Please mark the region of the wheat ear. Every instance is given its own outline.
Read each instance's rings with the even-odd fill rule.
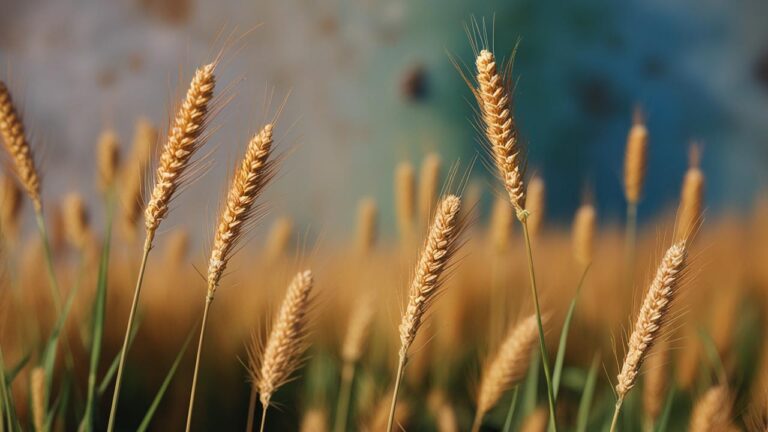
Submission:
[[[89,217],[82,198],[78,193],[71,193],[64,198],[63,207],[63,214],[66,238],[72,246],[79,251],[82,251],[88,240],[89,234]]]
[[[408,162],[402,162],[397,165],[395,173],[395,196],[397,220],[397,224],[401,239],[404,243],[408,241],[412,235],[415,215],[415,174],[413,166]]]
[[[364,198],[359,202],[358,207],[356,240],[358,250],[362,256],[368,255],[373,248],[376,242],[378,231],[378,208],[374,199],[370,198]]]
[[[39,212],[42,207],[40,192],[40,178],[35,165],[33,153],[26,136],[23,121],[15,107],[10,93],[5,83],[0,80],[0,135],[3,139],[5,146],[13,161],[15,171],[20,181],[34,205],[35,209]]]
[[[484,369],[479,389],[476,415],[473,424],[473,431],[479,430],[482,420],[486,413],[494,407],[504,392],[524,377],[529,367],[532,351],[536,344],[538,338],[537,317],[532,315],[521,322],[509,332],[497,353]]]
[[[113,130],[110,129],[103,131],[98,140],[97,147],[97,183],[99,190],[103,193],[107,193],[114,183],[117,175],[120,157],[118,138]]]
[[[691,416],[691,421],[689,427],[689,432],[722,432],[734,431],[739,430],[732,426],[732,397],[728,388],[724,385],[719,385],[708,390],[695,404]]]
[[[115,418],[128,344],[139,299],[148,256],[153,244],[154,235],[162,219],[167,215],[174,193],[189,176],[184,174],[191,163],[193,154],[201,147],[204,141],[203,135],[209,114],[215,83],[214,71],[216,66],[215,62],[199,68],[194,75],[185,97],[170,127],[167,139],[160,157],[150,198],[144,212],[146,233],[142,257],[119,360],[107,431],[113,432],[115,423]]]
[[[639,111],[635,113],[634,119],[627,138],[624,168],[624,191],[627,202],[635,204],[639,201],[642,191],[646,171],[648,139],[648,131],[643,120],[642,116]]]
[[[15,239],[18,232],[19,222],[19,217],[22,207],[22,193],[16,182],[11,176],[3,175],[0,179],[0,232],[5,239]]]
[[[698,228],[701,222],[705,178],[703,173],[698,166],[698,157],[692,157],[693,162],[685,174],[682,187],[680,203],[677,215],[675,231],[675,235],[677,239],[682,239],[691,237]],[[696,149],[691,152],[697,153]]]
[[[200,363],[209,310],[222,275],[237,243],[253,223],[257,208],[255,202],[265,186],[272,177],[274,164],[268,161],[273,144],[273,124],[266,124],[249,142],[245,154],[231,184],[214,236],[214,240],[209,263],[207,279],[207,291],[190,394],[186,431],[190,432]]]
[[[521,212],[525,207],[526,194],[522,176],[520,150],[518,140],[518,133],[512,111],[512,99],[506,80],[498,71],[494,54],[487,50],[482,50],[476,59],[477,74],[476,78],[478,87],[474,92],[478,101],[480,112],[485,128],[484,132],[490,146],[495,163],[511,202],[517,212]]]
[[[264,428],[267,409],[274,393],[279,387],[290,379],[292,374],[300,365],[302,361],[302,356],[306,349],[307,320],[311,299],[310,295],[313,283],[312,273],[307,270],[297,274],[289,286],[285,297],[266,343],[259,367],[250,371],[256,384],[263,409],[261,424],[261,432]]]
[[[413,342],[429,308],[439,294],[442,283],[441,275],[448,265],[450,257],[457,251],[459,245],[458,238],[463,226],[458,216],[460,208],[460,200],[457,196],[449,195],[439,205],[416,267],[415,274],[409,290],[409,299],[399,327],[401,346],[399,352],[398,370],[396,376],[389,416],[387,431],[392,430],[399,387],[403,374],[409,348]]]
[[[44,432],[46,414],[45,409],[45,370],[41,367],[35,367],[31,373],[31,393],[32,409],[34,430],[38,432]]]
[[[628,343],[627,353],[617,378],[616,391],[618,398],[612,424],[611,431],[615,430],[615,426],[622,403],[627,394],[635,384],[638,372],[653,345],[662,335],[663,324],[668,320],[668,312],[671,304],[678,292],[681,276],[685,269],[686,247],[685,240],[676,243],[668,249],[659,266],[641,307]]]
[[[586,268],[590,264],[592,260],[596,221],[596,212],[593,206],[589,204],[584,204],[578,209],[574,218],[572,233],[572,240],[574,259],[582,268]]]

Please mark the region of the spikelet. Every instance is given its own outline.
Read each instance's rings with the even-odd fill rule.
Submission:
[[[494,407],[504,392],[525,376],[529,366],[532,352],[538,340],[538,327],[536,315],[532,315],[522,321],[509,332],[496,354],[484,369],[479,389],[475,423],[478,425],[485,414]]]
[[[268,261],[273,261],[285,255],[289,245],[293,236],[293,221],[287,217],[280,217],[274,221],[270,229],[265,246],[266,256]]]
[[[584,204],[578,209],[574,218],[572,233],[572,241],[574,258],[581,267],[585,267],[590,264],[592,260],[594,239],[595,235],[596,215],[594,207],[589,204]]]
[[[342,348],[342,360],[347,363],[357,363],[362,356],[375,314],[375,308],[373,295],[369,291],[365,291],[357,300],[352,310]]]
[[[521,166],[518,134],[512,109],[512,100],[510,92],[504,77],[498,73],[495,56],[488,50],[482,50],[476,60],[477,74],[476,78],[478,87],[474,92],[478,101],[481,115],[485,128],[485,135],[491,148],[493,158],[511,202],[517,213],[521,214],[526,204],[526,197]]]
[[[646,170],[648,138],[648,131],[640,114],[636,112],[634,122],[628,134],[626,147],[624,171],[624,177],[625,197],[627,202],[635,204],[639,201],[642,191]]]
[[[407,358],[407,352],[415,337],[421,325],[426,312],[439,293],[442,280],[440,276],[447,266],[450,258],[455,252],[458,247],[457,239],[461,231],[462,225],[458,217],[460,206],[460,199],[453,195],[448,195],[439,205],[420,256],[410,288],[408,304],[399,327],[401,346],[399,355],[401,359]]]
[[[3,175],[0,179],[0,234],[8,238],[15,238],[19,227],[19,217],[22,207],[21,192],[15,180],[7,175]]]
[[[669,374],[668,365],[670,354],[667,340],[663,340],[655,346],[653,351],[645,363],[644,368],[645,369],[643,391],[643,406],[644,412],[651,425],[655,423],[661,413],[662,407],[667,389],[667,383],[669,380]]]
[[[692,163],[685,175],[682,188],[679,208],[677,214],[675,233],[676,239],[680,240],[691,237],[693,233],[697,230],[701,221],[702,208],[704,188],[704,175],[698,166],[698,156],[692,156]],[[694,146],[692,153],[698,153]]]
[[[661,262],[654,279],[646,295],[640,310],[628,343],[627,353],[620,372],[617,378],[616,392],[621,401],[634,385],[641,366],[653,344],[660,338],[663,325],[668,318],[667,313],[677,293],[680,283],[680,279],[685,268],[686,248],[686,241],[679,241],[669,248]]]
[[[307,270],[297,274],[289,286],[284,300],[272,328],[261,358],[260,367],[256,368],[257,351],[251,350],[251,373],[259,391],[260,401],[264,406],[268,406],[272,396],[278,387],[290,379],[292,373],[300,364],[302,360],[302,355],[306,348],[305,338],[307,330],[307,317],[310,304],[310,294],[313,283],[312,273]]]
[[[35,165],[33,153],[26,136],[23,122],[14,105],[9,91],[5,83],[0,80],[0,134],[4,142],[6,149],[13,160],[14,169],[19,180],[33,203],[34,208],[38,213],[42,208],[40,193],[40,179]]]
[[[325,411],[319,408],[312,408],[305,413],[302,419],[300,429],[301,432],[326,432],[328,429],[328,420]]]
[[[397,224],[401,239],[407,239],[412,234],[415,214],[415,175],[413,167],[409,162],[402,162],[397,165],[395,176],[395,196],[397,219]]]
[[[695,404],[691,416],[691,422],[689,428],[689,432],[724,432],[736,430],[732,425],[732,397],[727,387],[723,385],[720,385],[709,389]]]
[[[539,231],[545,216],[546,198],[545,185],[543,180],[539,176],[534,176],[528,183],[526,203],[526,209],[529,213],[527,221],[529,232],[531,236],[536,236]]]
[[[358,251],[363,255],[367,255],[373,248],[376,241],[378,227],[378,209],[375,201],[371,198],[367,198],[360,201],[358,206],[357,233],[357,241]]]
[[[504,198],[498,197],[494,200],[489,226],[490,231],[489,240],[498,253],[503,253],[509,249],[514,222],[513,210],[508,200]]]
[[[538,407],[525,418],[520,429],[521,432],[545,432],[547,429],[549,414],[548,409],[544,407]]]
[[[437,194],[438,187],[440,180],[441,160],[437,154],[431,153],[423,159],[420,171],[418,196],[419,222],[425,225],[430,219]]]
[[[215,83],[214,71],[216,63],[211,63],[197,70],[188,90],[185,98],[177,113],[169,132],[168,137],[162,152],[155,176],[155,181],[148,204],[145,209],[145,226],[149,239],[153,236],[162,219],[167,215],[169,205],[174,193],[185,179],[184,173],[190,164],[193,154],[203,143],[203,135],[209,112],[209,104],[212,100]]]
[[[44,431],[46,413],[45,412],[45,373],[43,367],[35,367],[31,373],[31,384],[32,418],[35,431],[41,432]]]
[[[143,189],[151,157],[157,141],[158,134],[156,129],[147,119],[139,119],[136,124],[132,146],[130,154],[121,173],[121,200],[123,205],[122,212],[122,225],[123,233],[129,240],[135,236],[135,229],[143,209]]]
[[[87,243],[89,235],[89,216],[82,198],[78,193],[71,193],[65,197],[63,204],[63,212],[65,231],[68,242],[77,250],[82,250]]]
[[[273,140],[272,133],[273,124],[267,124],[260,132],[254,135],[249,144],[239,169],[235,174],[228,194],[225,206],[220,216],[219,223],[216,231],[208,269],[208,294],[211,298],[219,283],[222,274],[237,242],[247,230],[257,209],[255,202],[261,192],[273,175],[273,163],[268,162]]]
[[[103,131],[98,140],[97,149],[97,183],[99,190],[103,193],[107,192],[113,185],[117,175],[120,158],[118,138],[113,130],[109,129]]]

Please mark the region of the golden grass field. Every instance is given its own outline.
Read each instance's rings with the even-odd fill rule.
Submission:
[[[213,231],[195,235],[207,239],[204,245],[189,243],[189,227],[162,228],[168,212],[189,211],[174,205],[174,198],[204,180],[206,140],[223,103],[215,73],[227,65],[218,58],[194,71],[168,125],[140,119],[129,149],[120,157],[119,137],[107,130],[99,139],[93,164],[102,204],[88,209],[77,192],[43,201],[41,191],[50,180],[41,173],[10,88],[0,84],[0,129],[8,167],[2,182],[2,277],[0,281],[0,381],[1,431],[134,430],[271,430],[332,431],[355,430],[768,431],[768,358],[765,313],[768,303],[768,199],[757,199],[750,213],[707,217],[699,150],[693,145],[689,166],[680,166],[680,204],[638,227],[637,208],[642,205],[644,179],[656,171],[645,162],[651,135],[638,113],[628,135],[623,177],[628,222],[605,223],[587,198],[569,227],[547,224],[544,181],[525,172],[525,150],[518,141],[509,71],[479,37],[471,67],[459,67],[476,97],[478,149],[487,163],[468,169],[430,152],[418,161],[402,161],[383,182],[393,183],[395,208],[379,208],[372,199],[360,200],[356,227],[346,237],[314,242],[285,216],[268,214],[260,197],[291,152],[281,151],[279,107],[266,123],[247,127],[255,131],[228,177]],[[379,235],[378,220],[384,214],[397,220],[397,235]],[[488,169],[498,177],[492,184],[475,181],[476,173]],[[255,224],[271,225],[265,238],[249,239]],[[106,226],[91,226],[89,214],[101,214]],[[491,196],[490,210],[476,204]]]

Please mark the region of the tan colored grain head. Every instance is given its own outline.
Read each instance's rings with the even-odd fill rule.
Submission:
[[[158,137],[157,129],[147,120],[142,118],[137,121],[134,134],[131,151],[128,158],[121,171],[122,230],[128,240],[135,238],[135,228],[144,209],[143,194],[147,171]]]
[[[3,175],[0,179],[0,231],[2,235],[11,238],[15,238],[19,227],[19,216],[22,208],[21,191],[16,182],[13,178],[7,175]]]
[[[546,208],[546,190],[544,180],[537,176],[533,176],[528,183],[526,203],[526,209],[529,214],[527,218],[528,229],[531,236],[536,236],[540,230],[545,216]]]
[[[689,432],[725,432],[737,430],[733,427],[732,420],[733,398],[728,388],[724,384],[710,388],[695,404],[691,416],[691,421],[689,427]]]
[[[357,221],[357,244],[358,250],[361,254],[365,255],[369,254],[375,245],[378,232],[378,208],[375,201],[371,198],[365,198],[359,202],[358,206]]]
[[[328,417],[325,411],[320,408],[313,408],[304,413],[301,423],[300,430],[302,432],[324,432],[328,431]]]
[[[547,407],[538,407],[525,417],[520,429],[521,432],[546,432],[549,418],[549,413]]]
[[[574,258],[581,267],[586,267],[591,263],[593,254],[596,225],[596,212],[594,208],[591,204],[584,204],[578,209],[574,218],[572,233],[572,242]]]
[[[648,139],[648,131],[641,115],[636,115],[634,123],[630,129],[627,140],[625,157],[624,174],[625,200],[630,203],[636,204],[639,200],[641,195],[646,171]]]
[[[625,358],[617,379],[616,392],[621,401],[635,384],[636,378],[641,366],[652,346],[663,334],[663,324],[669,319],[668,314],[671,304],[678,292],[681,276],[685,269],[686,243],[682,241],[676,243],[668,249],[658,268],[657,272],[643,302],[630,337]]]
[[[291,241],[292,241],[294,229],[293,222],[289,217],[280,217],[274,221],[270,229],[265,246],[265,250],[266,256],[269,261],[274,261],[286,255]]]
[[[430,220],[437,195],[440,179],[441,166],[442,164],[440,157],[434,153],[430,153],[423,159],[420,171],[418,197],[419,219],[421,223],[425,223]]]
[[[352,309],[344,340],[342,347],[342,360],[348,363],[355,363],[359,361],[365,348],[375,314],[374,295],[369,291],[364,291],[357,300]]]
[[[408,162],[402,162],[397,165],[395,173],[395,208],[397,216],[397,224],[401,238],[406,239],[410,237],[413,231],[414,220],[415,216],[415,174],[413,166]]]
[[[481,116],[485,127],[484,134],[491,148],[491,152],[499,174],[503,182],[511,203],[519,215],[526,207],[526,195],[521,166],[521,150],[518,141],[518,133],[512,108],[512,97],[504,76],[499,73],[497,69],[496,59],[490,51],[482,50],[476,59],[477,76],[476,77],[478,88],[474,91],[479,104]]]
[[[524,377],[529,367],[532,351],[538,339],[538,327],[536,315],[532,315],[522,321],[509,332],[496,354],[484,368],[479,388],[475,423],[482,419],[486,413],[494,407],[504,392]]]
[[[11,157],[16,175],[33,203],[33,205],[38,212],[43,208],[40,194],[40,177],[35,165],[32,149],[27,139],[23,122],[15,106],[9,91],[5,83],[0,80],[0,134],[4,142],[6,149]]]
[[[250,363],[252,377],[257,385],[261,402],[264,406],[268,406],[272,396],[279,387],[291,378],[292,373],[298,368],[302,361],[302,356],[306,348],[307,318],[311,299],[310,294],[313,283],[312,273],[307,270],[297,274],[289,286],[284,300],[272,327],[261,357],[261,361],[257,364],[258,356],[258,348],[253,346],[250,353],[251,359]]]
[[[648,357],[643,367],[645,369],[643,391],[643,408],[645,416],[654,424],[661,414],[662,406],[666,397],[669,379],[669,370],[668,365],[670,358],[669,343],[665,340],[661,340],[654,348],[652,352]]]
[[[198,69],[195,74],[185,97],[169,130],[168,137],[161,154],[148,204],[145,209],[145,225],[148,237],[152,237],[160,223],[166,217],[172,197],[176,191],[186,179],[185,172],[191,163],[193,154],[203,145],[203,135],[210,110],[209,104],[213,98],[215,83],[214,71],[216,63],[212,63]]]
[[[80,250],[86,246],[89,236],[89,216],[82,197],[76,193],[71,193],[65,197],[63,204],[63,212],[65,231],[67,239],[74,248]]]
[[[490,242],[499,253],[509,250],[513,228],[514,216],[513,210],[507,198],[497,197],[494,202],[492,209],[489,226],[490,232],[489,238]]]
[[[441,275],[448,265],[449,260],[459,246],[457,240],[462,229],[462,224],[458,216],[461,201],[457,196],[449,195],[439,205],[416,267],[415,274],[409,290],[409,299],[399,327],[401,347],[400,352],[400,358],[407,358],[407,352],[414,340],[428,309],[439,293],[442,280]]]
[[[31,373],[31,386],[32,416],[34,431],[44,431],[46,413],[45,410],[45,399],[46,395],[45,384],[45,370],[41,367],[35,367]]]
[[[701,223],[705,177],[698,165],[691,165],[685,175],[681,192],[680,204],[678,209],[675,230],[675,236],[677,240],[681,240],[689,238],[697,231]]]
[[[273,124],[267,124],[262,130],[253,136],[249,143],[244,157],[239,168],[235,174],[216,230],[208,270],[208,292],[211,297],[218,286],[222,274],[238,240],[243,236],[253,222],[258,208],[255,203],[260,194],[269,181],[273,177],[275,164],[268,161],[271,152],[273,140]]]
[[[114,185],[117,174],[120,161],[120,152],[118,138],[115,132],[111,129],[107,129],[101,133],[98,140],[97,147],[97,184],[100,190],[103,194],[107,191]]]

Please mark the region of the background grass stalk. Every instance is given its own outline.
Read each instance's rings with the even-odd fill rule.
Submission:
[[[198,376],[202,350],[210,305],[212,304],[213,297],[210,291],[208,297],[207,295],[202,319],[197,351],[194,370],[189,402],[186,426],[186,431],[189,432],[191,429],[191,424]],[[263,418],[262,420],[262,430],[263,428]]]
[[[634,277],[635,253],[636,246],[637,232],[638,206],[637,202],[627,202],[627,211],[625,239],[626,280],[628,288],[632,288]]]
[[[537,289],[530,237],[527,221],[528,213],[522,210],[518,216],[522,226],[524,235],[532,295],[534,303],[539,333],[539,342],[541,354],[541,359],[547,387],[547,395],[550,414],[550,422],[552,429],[556,432],[557,430],[556,408],[552,382],[551,373],[549,367],[549,360],[545,341],[545,337]]]
[[[131,307],[129,314],[124,340],[121,348],[114,391],[112,401],[107,431],[110,432],[114,431],[116,412],[123,373],[131,332],[137,309],[138,299],[139,299],[149,253],[151,249],[154,232],[148,231],[146,235],[141,262]]]
[[[37,228],[43,244],[46,269],[54,305],[57,314],[61,314],[61,295],[55,273],[53,262],[53,255],[48,236],[43,214],[42,209],[35,206],[35,216]]]
[[[352,384],[354,379],[355,369],[355,362],[345,362],[342,371],[342,378],[337,406],[334,431],[337,432],[343,432],[346,428],[351,395]]]

